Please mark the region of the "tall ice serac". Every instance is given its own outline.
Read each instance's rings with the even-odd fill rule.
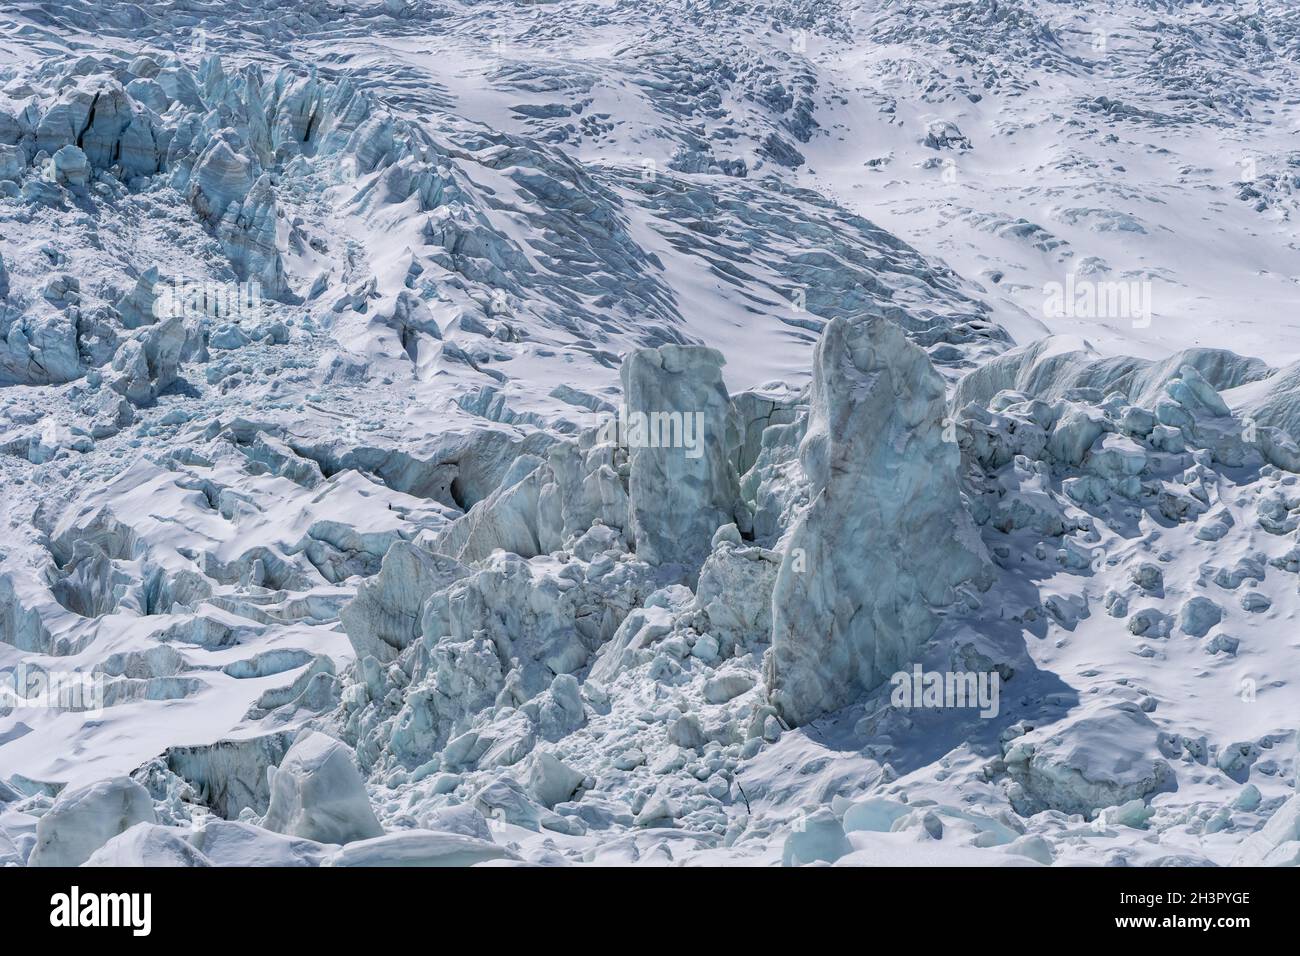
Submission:
[[[773,595],[772,648],[766,678],[772,702],[788,722],[801,725],[823,713],[843,707],[908,663],[936,628],[936,608],[953,602],[957,585],[989,578],[988,555],[961,500],[958,484],[959,446],[944,439],[945,394],[943,383],[923,351],[887,320],[875,318],[852,323],[838,318],[829,323],[815,351],[809,429],[800,449],[800,461],[810,484],[811,501],[791,531]]]
[[[718,350],[700,346],[669,345],[634,350],[624,359],[621,374],[625,404],[622,441],[629,447],[631,516],[638,556],[652,565],[678,564],[697,568],[710,551],[712,535],[721,526],[735,521],[739,498],[738,478],[729,453],[728,432],[730,401],[720,370],[725,361]]]

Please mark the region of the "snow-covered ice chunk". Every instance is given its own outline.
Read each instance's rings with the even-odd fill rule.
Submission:
[[[846,836],[842,823],[828,807],[822,807],[809,814],[796,818],[794,829],[786,838],[782,853],[783,866],[797,866],[817,862],[833,863],[846,854],[852,852],[853,848]]]
[[[843,826],[846,832],[864,831],[889,832],[896,821],[910,812],[906,804],[883,798],[867,798],[854,803],[846,809],[843,815]]]
[[[129,778],[118,777],[63,791],[37,824],[36,843],[27,865],[44,867],[79,866],[111,839],[137,824],[157,822],[154,807],[146,788]]]
[[[214,866],[262,866],[293,867],[316,866],[334,850],[334,846],[296,837],[286,836],[246,822],[209,819],[192,834],[191,842]]]
[[[432,593],[453,583],[468,574],[468,570],[452,559],[432,553],[412,543],[400,541],[393,544],[384,556],[379,574],[361,585],[354,600],[345,607],[339,616],[359,659],[369,655],[384,663],[390,662],[419,635],[421,611],[425,601]]]
[[[342,743],[322,733],[309,731],[295,742],[272,777],[270,805],[262,826],[272,831],[325,843],[346,843],[378,836],[382,831],[371,807],[364,783],[348,748]]]
[[[383,836],[351,843],[327,858],[322,865],[357,867],[373,866],[404,867],[463,867],[496,860],[519,860],[517,854],[505,847],[461,834],[426,830],[408,830],[386,834]]]
[[[1271,814],[1266,823],[1257,831],[1246,838],[1232,858],[1233,866],[1257,866],[1265,863],[1272,854],[1290,842],[1300,840],[1300,794],[1290,798]]]
[[[548,751],[538,750],[533,753],[529,774],[529,789],[536,800],[549,809],[554,808],[555,804],[570,800],[575,791],[583,782],[585,775],[569,767]]]
[[[213,862],[187,840],[192,832],[186,829],[149,823],[139,823],[109,841],[93,853],[83,865],[89,867],[211,867]]]
[[[1203,637],[1222,620],[1222,610],[1217,603],[1204,596],[1193,596],[1180,607],[1178,615],[1178,625],[1183,632],[1193,637]]]
[[[1004,757],[1008,771],[1022,790],[1012,793],[1012,803],[1022,812],[1033,813],[1048,807],[1068,813],[1086,813],[1139,800],[1171,787],[1176,780],[1170,765],[1159,755],[1156,726],[1135,702],[1125,701],[1092,706],[1078,717],[1010,740]]]

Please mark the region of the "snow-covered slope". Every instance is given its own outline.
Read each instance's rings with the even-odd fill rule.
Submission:
[[[11,864],[901,863],[994,865],[1297,862],[1296,745],[1300,394],[1296,224],[1299,15],[1290,4],[967,2],[286,2],[14,4],[0,12],[0,688],[0,795],[0,862]],[[963,697],[926,694],[932,675]]]

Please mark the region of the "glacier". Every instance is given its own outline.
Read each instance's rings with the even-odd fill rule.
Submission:
[[[134,3],[70,0],[0,9],[0,866],[1284,865],[1300,863],[1295,617],[1300,605],[1300,324],[1294,319],[1300,154],[1294,147],[1300,11],[1283,0],[1191,7],[1148,0],[691,3],[310,0]],[[996,706],[899,702],[890,684],[913,670],[992,682]]]

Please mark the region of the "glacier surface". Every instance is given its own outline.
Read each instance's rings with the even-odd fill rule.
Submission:
[[[1297,616],[1300,608],[1300,322],[1296,322],[1300,10],[1284,0],[1188,7],[1149,0],[692,3],[302,0],[148,4],[71,0],[0,10],[0,866],[942,865],[1297,865]]]

